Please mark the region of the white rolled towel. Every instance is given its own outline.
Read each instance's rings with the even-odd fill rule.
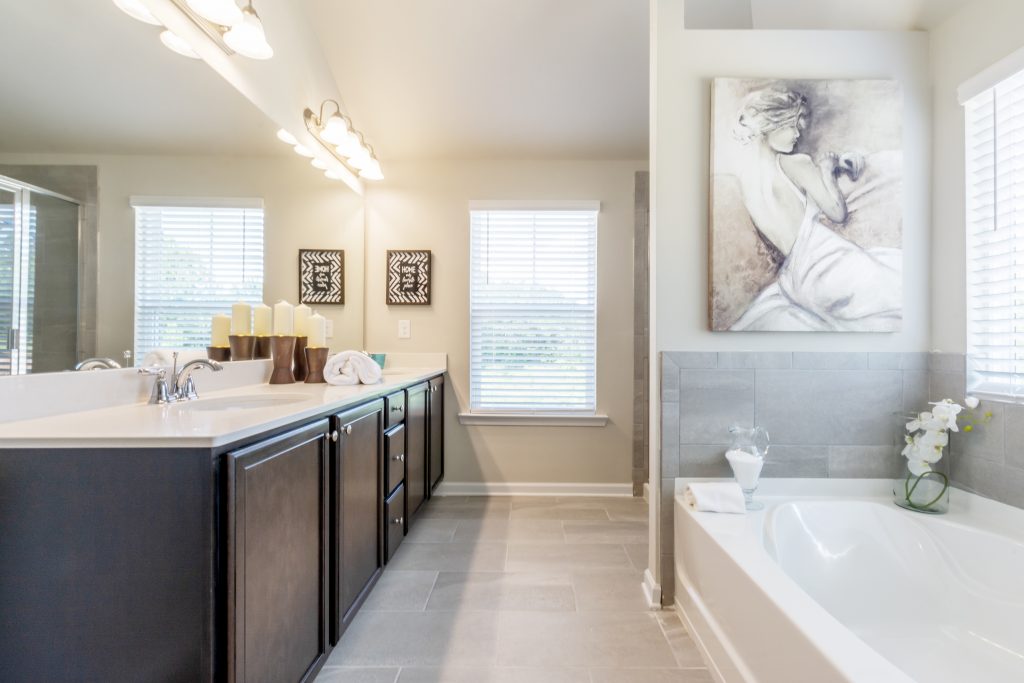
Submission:
[[[696,482],[687,485],[684,495],[684,501],[692,509],[704,512],[715,512],[741,514],[746,514],[745,502],[743,492],[739,485],[734,482]]]
[[[325,380],[328,384],[336,385],[375,384],[382,380],[382,371],[379,365],[371,358],[362,352],[350,350],[341,352],[330,357],[326,362],[324,372]]]
[[[207,359],[207,351],[203,349],[190,348],[186,349],[178,349],[162,348],[153,350],[146,354],[143,359],[142,366],[147,367],[155,365],[171,368],[174,362],[173,356],[174,352],[178,352],[178,368],[180,369],[184,364],[197,359]]]

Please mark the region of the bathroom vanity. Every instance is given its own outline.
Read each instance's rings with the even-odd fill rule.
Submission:
[[[386,373],[383,384],[352,387],[301,385],[240,387],[184,404],[161,406],[135,404],[0,424],[0,679],[25,681],[306,681],[314,678],[444,475],[444,367]]]

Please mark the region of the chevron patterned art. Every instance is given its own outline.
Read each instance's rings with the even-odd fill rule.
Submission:
[[[310,304],[344,304],[344,250],[326,250],[315,249],[311,250],[299,250],[299,303]]]
[[[431,269],[431,250],[387,250],[387,305],[429,305],[431,301],[430,287]]]

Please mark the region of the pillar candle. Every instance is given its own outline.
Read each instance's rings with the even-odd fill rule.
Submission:
[[[308,348],[319,348],[327,346],[326,341],[326,320],[321,314],[314,314],[309,318],[308,325]]]
[[[265,304],[261,303],[253,307],[254,323],[254,336],[270,336],[272,332],[272,311],[270,307]]]
[[[231,328],[231,334],[236,335],[250,335],[252,332],[252,326],[251,315],[252,309],[249,304],[243,302],[239,302],[232,305]]]
[[[294,334],[293,305],[283,300],[274,305],[273,334],[280,336],[290,336]]]
[[[294,334],[298,337],[309,336],[309,321],[312,311],[310,307],[304,304],[300,304],[294,308],[293,318],[294,320]]]
[[[232,321],[232,317],[225,314],[216,314],[212,319],[211,347],[225,348],[229,346],[229,337]]]

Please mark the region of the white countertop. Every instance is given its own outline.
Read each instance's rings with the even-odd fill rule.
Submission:
[[[203,392],[201,378],[197,375],[200,398],[195,401],[160,406],[138,403],[9,422],[0,423],[0,448],[137,448],[182,447],[214,448],[327,413],[341,410],[444,373],[445,366],[385,369],[383,382],[373,385],[339,386],[299,383],[282,385],[254,384],[217,391]],[[273,396],[293,398],[294,402],[243,409],[196,410],[198,404],[215,399],[221,402],[230,397],[269,397]]]

